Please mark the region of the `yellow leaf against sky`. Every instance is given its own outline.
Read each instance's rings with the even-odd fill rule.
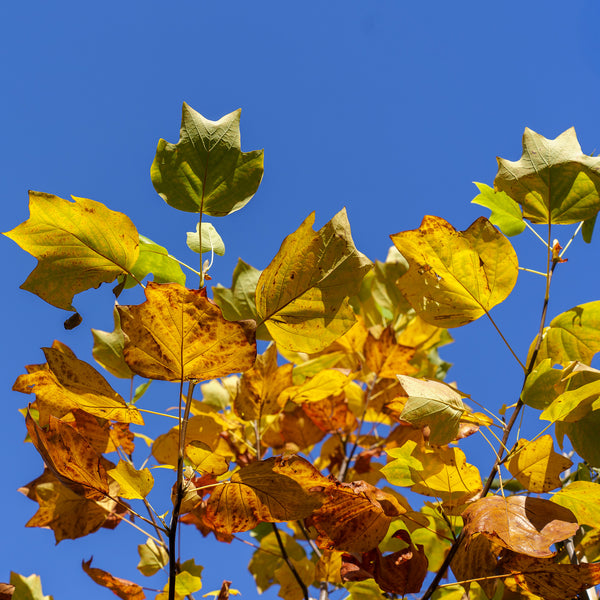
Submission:
[[[30,218],[6,234],[22,248],[38,259],[38,264],[21,287],[37,295],[54,306],[67,310],[73,310],[72,301],[75,294],[91,288],[97,288],[101,283],[113,281],[117,276],[130,270],[137,260],[139,251],[139,237],[136,228],[126,215],[110,210],[102,204],[89,199],[73,197],[74,203],[50,194],[30,191]]]
[[[130,463],[121,459],[116,467],[107,472],[119,485],[120,489],[119,496],[128,499],[142,499],[146,497],[152,489],[154,485],[154,478],[148,468],[138,470]]]
[[[344,208],[316,233],[312,228],[316,216],[312,212],[296,231],[285,238],[278,253],[261,275],[256,290],[256,305],[259,319],[266,324],[270,334],[281,348],[299,352],[315,353],[321,351],[351,328],[356,319],[347,299],[358,291],[362,278],[371,267],[371,262],[355,248]]]
[[[253,366],[256,355],[256,347],[253,322],[231,322],[224,319],[220,308],[207,299],[203,291],[187,289],[178,284],[157,284],[150,282],[145,289],[146,301],[141,305],[118,306],[123,331],[126,337],[124,352],[125,359],[132,371],[146,378],[171,381],[190,380],[207,380],[247,370]]]
[[[519,440],[516,447],[511,453],[511,457],[506,465],[511,474],[528,490],[535,493],[544,493],[561,486],[560,473],[572,465],[572,461],[553,451],[553,438],[549,435],[545,435],[534,441]]]
[[[79,360],[69,348],[56,340],[51,348],[42,348],[48,362],[44,365],[27,367],[28,373],[18,377],[12,389],[25,393],[34,393],[36,397],[35,405],[40,415],[39,423],[43,426],[47,425],[49,415],[61,418],[73,409],[77,408],[101,418],[124,423],[145,424],[138,410],[133,406],[127,405],[121,396],[115,392],[101,374],[86,362]]]
[[[456,327],[472,322],[506,299],[516,283],[518,272],[517,256],[510,242],[484,217],[477,219],[466,231],[458,232],[444,219],[434,216],[425,216],[419,229],[401,232],[390,237],[411,267],[398,281],[398,286],[420,317],[428,323],[442,327]]]

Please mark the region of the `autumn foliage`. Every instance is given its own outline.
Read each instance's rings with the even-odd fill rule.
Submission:
[[[600,205],[600,159],[583,154],[572,129],[551,141],[527,129],[523,138],[523,156],[515,163],[501,158],[493,188],[479,183],[475,203],[491,209],[491,218],[480,217],[463,232],[436,216],[426,216],[418,229],[392,233],[388,258],[373,263],[354,246],[345,209],[315,232],[313,212],[284,240],[278,253],[262,272],[239,259],[230,286],[206,286],[214,254],[224,253],[224,242],[204,216],[225,216],[246,206],[258,189],[263,173],[263,151],[241,152],[238,110],[213,123],[184,104],[180,140],[175,144],[160,140],[150,174],[157,193],[174,209],[198,214],[197,227],[186,235],[189,247],[199,255],[200,268],[192,269],[140,233],[128,217],[88,198],[65,200],[46,193],[30,192],[30,219],[5,234],[39,261],[21,287],[60,309],[73,312],[65,326],[77,326],[76,294],[108,282],[115,284],[114,331],[93,330],[95,367],[81,359],[61,340],[43,348],[45,363],[27,365],[12,389],[31,396],[23,411],[28,438],[44,460],[43,473],[20,490],[38,506],[27,526],[52,528],[56,542],[83,537],[132,519],[147,534],[138,548],[140,583],[125,580],[83,560],[82,569],[96,582],[125,600],[143,600],[151,588],[157,600],[185,599],[202,589],[202,566],[178,553],[177,539],[184,525],[204,543],[234,543],[251,530],[255,551],[249,566],[260,592],[276,584],[283,599],[297,600],[317,595],[323,600],[343,586],[352,600],[420,594],[425,599],[569,599],[599,583],[600,470],[600,372],[590,365],[600,346],[600,300],[580,305],[551,318],[547,310],[552,276],[565,251],[553,240],[554,225],[574,225],[588,243]],[[444,381],[449,365],[440,359],[437,349],[453,340],[447,331],[486,316],[500,330],[489,313],[512,293],[521,267],[509,238],[532,228],[530,224],[544,225],[547,263],[544,307],[527,356],[514,355],[517,377],[523,377],[523,390],[503,418],[491,413],[475,392]],[[144,428],[144,395],[153,379],[174,383],[164,410],[164,430],[152,433]],[[460,441],[471,435],[484,435],[495,448],[484,473],[468,461]],[[527,405],[527,419],[540,419],[539,434],[531,440],[515,436],[514,425]],[[153,471],[158,465],[173,471],[171,497],[156,496]],[[5,597],[24,589],[41,598],[38,580],[14,574]],[[214,594],[223,600],[235,592],[235,570]],[[125,304],[129,288],[143,286],[145,302]],[[144,439],[151,447],[151,462],[145,463],[136,448]],[[129,398],[118,394],[119,380],[134,380]]]

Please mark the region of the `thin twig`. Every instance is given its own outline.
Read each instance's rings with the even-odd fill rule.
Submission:
[[[301,588],[304,596],[305,600],[309,600],[309,596],[308,589],[306,585],[300,576],[296,569],[294,565],[291,561],[288,555],[282,540],[278,529],[276,523],[271,523],[276,536],[278,544],[282,553],[282,557],[290,569],[294,577]]]

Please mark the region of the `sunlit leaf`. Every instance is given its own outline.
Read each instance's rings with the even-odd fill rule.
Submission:
[[[53,600],[52,596],[47,596],[43,594],[42,589],[41,580],[39,576],[35,574],[28,576],[24,576],[11,571],[10,576],[10,583],[13,587],[10,597],[15,600]]]
[[[40,425],[47,425],[49,414],[61,418],[75,407],[96,416],[121,422],[143,425],[144,421],[135,406],[127,405],[120,395],[116,393],[100,373],[87,363],[78,359],[68,347],[55,341],[52,348],[42,348],[48,363],[37,370],[28,368],[29,373],[19,376],[12,389],[25,393],[34,393],[36,397],[36,408],[40,411]]]
[[[145,290],[147,301],[140,305],[119,306],[122,328],[126,336],[124,355],[129,366],[136,373],[147,378],[174,381],[195,379],[204,380],[220,377],[249,369],[254,363],[256,352],[253,329],[249,323],[237,323],[226,321],[218,307],[207,299],[201,290],[189,290],[177,284],[160,284],[149,283]]]
[[[342,563],[342,552],[334,550],[323,550],[319,558],[315,567],[315,579],[318,581],[324,581],[338,585],[342,584],[340,570]]]
[[[114,329],[111,333],[96,329],[91,329],[94,340],[94,344],[92,352],[95,360],[110,373],[116,377],[129,379],[133,376],[133,372],[129,368],[123,356],[123,351],[125,342],[123,333],[121,327],[119,314],[115,306],[113,313],[114,323]]]
[[[304,593],[288,564],[283,564],[276,570],[274,574],[277,581],[281,587],[278,596],[287,600],[303,600],[305,597]],[[298,575],[307,587],[314,581],[315,565],[306,557],[299,560],[289,558],[290,562],[294,567]]]
[[[119,496],[128,499],[144,499],[152,489],[154,485],[154,479],[149,469],[145,468],[137,471],[130,462],[120,460],[116,467],[108,471],[108,475],[114,479],[119,485],[120,489]]]
[[[545,493],[561,486],[560,473],[572,466],[572,461],[553,451],[553,438],[549,435],[545,435],[531,442],[521,438],[511,452],[510,457],[506,465],[511,474],[528,490],[535,493]]]
[[[368,580],[355,582],[348,582],[344,584],[344,588],[350,593],[346,600],[370,600],[387,598],[388,596],[383,593],[373,578]]]
[[[506,299],[516,283],[518,272],[517,256],[509,241],[486,219],[481,216],[464,232],[456,231],[449,223],[439,217],[425,216],[419,229],[402,232],[391,236],[393,242],[409,262],[410,268],[398,281],[399,288],[421,318],[434,325],[445,327],[456,327],[472,322]]]
[[[453,573],[458,581],[467,581],[464,585],[466,590],[469,590],[469,580],[477,578],[489,598],[493,597],[497,582],[494,577],[497,567],[497,548],[489,538],[479,532],[464,537],[451,563]]]
[[[302,385],[290,387],[286,389],[283,395],[284,399],[293,401],[297,404],[301,404],[309,402],[317,402],[341,393],[350,380],[348,375],[336,369],[325,369],[305,381]]]
[[[223,256],[225,252],[225,246],[221,237],[211,223],[203,222],[200,224],[196,224],[196,232],[187,232],[187,238],[186,242],[188,247],[194,252],[199,254],[207,252],[213,252],[219,256]],[[202,248],[200,248],[200,240],[199,229],[202,234]]]
[[[522,233],[526,226],[524,221],[521,209],[517,203],[507,193],[496,191],[485,184],[474,182],[480,192],[471,202],[485,207],[490,209],[492,213],[489,220],[492,224],[496,226],[507,236],[513,236]]]
[[[588,525],[595,528],[600,529],[600,484],[595,482],[581,481],[573,481],[556,493],[552,495],[551,500],[564,507],[572,511],[580,525]]]
[[[151,167],[151,178],[157,192],[171,207],[190,212],[200,212],[213,216],[223,216],[240,209],[250,200],[257,190],[263,176],[263,151],[241,152],[241,144],[239,126],[241,110],[237,110],[216,121],[210,121],[184,103],[182,110],[182,118],[179,143],[173,144],[159,139],[156,155]]]
[[[365,341],[364,352],[366,364],[371,371],[382,378],[394,378],[399,374],[416,374],[417,368],[410,362],[414,356],[416,351],[415,347],[405,346],[397,342],[395,332],[391,327],[387,327],[378,338],[370,333]]]
[[[573,535],[579,527],[575,517],[571,511],[550,501],[539,498],[516,496],[505,498],[497,495],[477,500],[469,505],[462,514],[465,524],[464,535],[469,536],[481,533],[491,540],[507,549],[529,556],[541,558],[554,556],[550,546]]]
[[[580,222],[593,217],[600,208],[600,158],[583,155],[573,127],[569,129],[554,139],[547,139],[526,127],[523,136],[523,153],[520,160],[514,161],[498,158],[498,173],[494,181],[494,186],[497,190],[504,191],[523,207],[523,216],[533,223],[567,224]]]
[[[138,545],[138,551],[140,558],[137,568],[144,576],[152,576],[166,566],[169,560],[168,553],[164,546],[157,544],[152,538],[148,538],[145,544]]]
[[[540,414],[540,419],[548,420],[553,422],[560,421],[571,422],[578,421],[586,414],[595,408],[598,408],[596,401],[600,398],[600,379],[570,390],[566,391],[558,395],[546,409]]]
[[[82,561],[82,568],[91,579],[99,585],[107,588],[123,600],[144,600],[145,596],[142,587],[130,581],[115,577],[108,572],[91,566],[93,557],[86,561]]]
[[[209,447],[198,440],[192,440],[190,443],[185,445],[185,454],[191,463],[195,471],[205,474],[207,473],[216,476],[221,475],[227,471],[229,466],[229,461],[224,457],[211,451]]]
[[[130,219],[124,214],[109,210],[101,203],[82,198],[76,198],[71,202],[50,194],[30,191],[30,218],[5,235],[14,241],[22,248],[38,259],[38,265],[20,287],[37,295],[50,304],[66,310],[75,310],[72,305],[74,295],[87,289],[99,287],[101,283],[113,281],[117,276],[130,270],[138,258],[138,233]]]
[[[186,278],[177,260],[170,256],[167,249],[157,244],[143,235],[139,235],[139,257],[131,269],[131,273],[141,282],[148,274],[153,274],[153,281],[156,283],[178,283],[181,285],[185,285]],[[126,288],[133,287],[137,283],[134,278],[128,275],[125,285]]]
[[[259,319],[265,322],[270,334],[280,347],[288,350],[314,353],[324,349],[337,338],[344,334],[355,322],[354,313],[348,302],[348,297],[357,291],[362,278],[371,267],[370,261],[354,247],[345,208],[317,232],[312,229],[315,216],[312,212],[295,233],[288,235],[274,259],[261,275],[256,290],[256,304]]]
[[[457,438],[460,420],[466,408],[461,399],[464,395],[445,383],[431,380],[421,380],[405,375],[397,375],[397,378],[408,397],[400,418],[416,426],[422,427],[427,425],[430,429],[429,443],[439,445],[447,444]]]

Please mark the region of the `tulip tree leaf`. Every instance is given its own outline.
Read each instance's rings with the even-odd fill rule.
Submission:
[[[174,258],[170,256],[166,248],[162,247],[143,235],[139,235],[139,257],[131,271],[139,281],[143,280],[148,274],[153,273],[153,282],[160,283],[178,283],[185,286],[186,277],[179,264]],[[126,280],[125,288],[130,288],[138,283],[132,277],[128,276]]]
[[[33,293],[54,306],[67,310],[74,310],[72,303],[75,294],[111,282],[123,273],[129,272],[137,260],[139,252],[137,230],[129,218],[124,214],[110,210],[101,203],[83,198],[73,198],[73,202],[45,193],[30,191],[30,218],[5,235],[14,241],[22,248],[38,259],[38,264],[20,288]]]
[[[514,161],[498,158],[498,172],[493,184],[497,190],[505,192],[523,207],[523,216],[533,223],[546,224],[567,224],[580,222],[594,217],[600,208],[600,157],[592,157],[582,153],[574,128],[570,128],[554,139],[547,139],[526,127],[523,136],[523,153],[520,160]]]
[[[261,181],[263,173],[263,151],[241,152],[239,124],[241,110],[237,110],[216,121],[210,121],[184,103],[182,111],[182,120],[179,143],[173,144],[159,139],[156,155],[151,168],[151,178],[157,193],[172,207],[189,212],[197,212],[213,216],[224,216],[242,208],[255,194]]]
[[[509,295],[516,283],[518,272],[517,256],[510,242],[484,217],[477,219],[466,231],[458,232],[442,218],[427,215],[423,220],[419,229],[401,232],[391,236],[393,242],[410,264],[410,269],[398,281],[399,288],[422,319],[431,324],[442,327],[457,327],[471,322],[485,314]]]
[[[578,523],[588,525],[596,529],[600,528],[600,484],[595,482],[581,481],[573,481],[566,486],[561,490],[552,495],[551,500],[556,503],[567,508],[573,512],[577,519]]]
[[[42,591],[41,579],[38,575],[33,574],[27,577],[11,571],[10,576],[10,584],[15,588],[10,596],[16,600],[53,600],[53,597],[44,595]]]
[[[362,278],[372,267],[371,262],[354,247],[345,208],[317,232],[312,229],[315,216],[313,211],[296,231],[285,238],[277,255],[261,275],[256,288],[256,304],[259,319],[265,323],[269,332],[279,347],[291,351],[312,353],[321,351],[351,328],[355,321],[354,313],[347,299],[358,291]]]
[[[522,233],[526,226],[523,218],[521,209],[517,203],[504,192],[498,192],[485,184],[474,182],[480,192],[471,202],[488,208],[492,211],[489,221],[495,225],[507,236],[514,236]]]
[[[204,222],[197,224],[195,232],[187,232],[187,246],[194,252],[200,254],[200,244],[199,227],[202,234],[202,247],[201,252],[203,253],[212,251],[219,256],[223,256],[225,253],[225,246],[221,237],[211,223]]]
[[[91,329],[94,340],[94,344],[92,352],[95,360],[103,367],[113,375],[120,378],[130,379],[133,375],[133,373],[124,360],[123,352],[125,340],[123,332],[121,328],[119,314],[116,307],[113,312],[114,324],[114,330],[110,332],[95,329]]]

